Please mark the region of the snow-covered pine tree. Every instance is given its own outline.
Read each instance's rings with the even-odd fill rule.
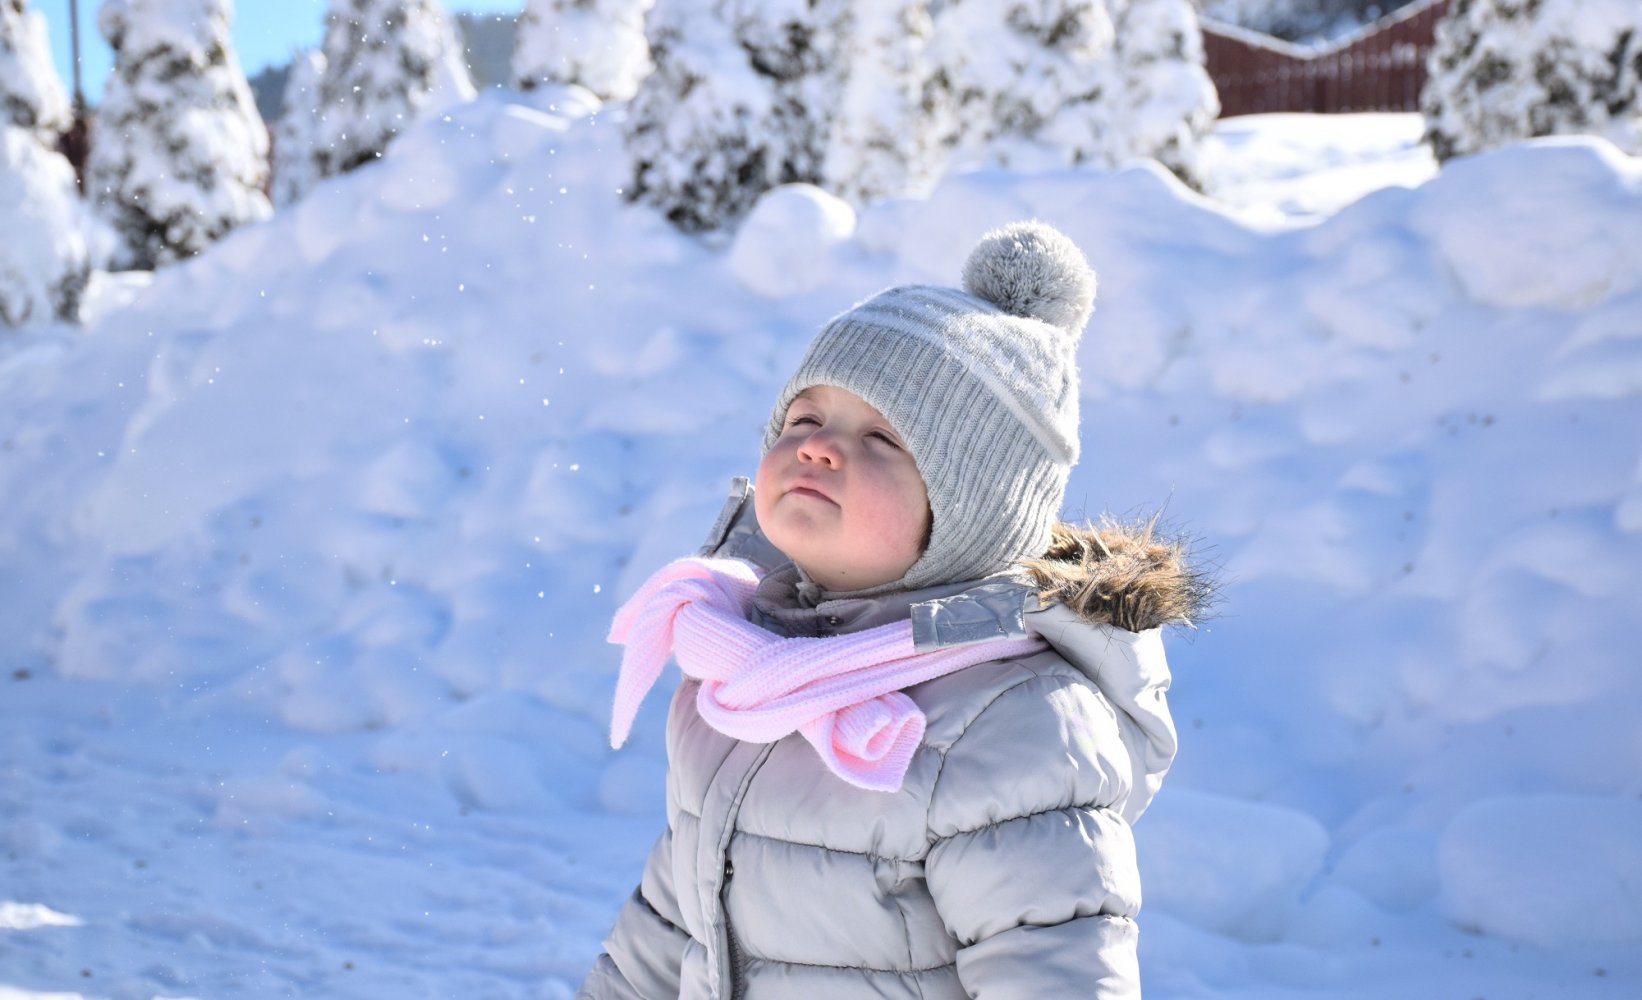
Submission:
[[[847,59],[842,62],[843,77],[822,168],[824,188],[858,205],[883,197],[920,193],[933,183],[943,155],[933,124],[923,105],[923,89],[927,71],[923,57],[933,30],[928,0],[877,0],[856,5],[846,25]]]
[[[768,126],[773,134],[772,146],[782,152],[783,174],[776,183],[801,182],[820,184],[822,163],[838,103],[838,96],[849,53],[845,43],[851,11],[858,0],[731,0],[725,5],[732,19],[736,40],[748,55],[754,71],[773,82],[774,101]]]
[[[337,175],[379,158],[392,140],[417,117],[475,97],[453,26],[438,0],[330,0],[322,49],[325,64],[318,88],[317,117],[313,124],[313,177],[320,178]]]
[[[772,96],[765,82],[754,73],[714,0],[658,0],[645,26],[654,69],[640,84],[625,121],[624,141],[634,173],[627,197],[656,206],[676,227],[688,232],[713,230],[746,210],[752,202],[746,190],[763,190],[773,185],[772,157],[757,135],[757,124],[768,117]]]
[[[6,234],[0,241],[0,327],[53,317],[68,320],[75,318],[90,269],[83,211],[73,168],[53,147],[58,133],[70,126],[70,104],[51,61],[45,21],[40,12],[27,10],[24,0],[0,0],[0,233]]]
[[[651,64],[644,32],[645,15],[655,0],[529,0],[520,18],[512,68],[517,88],[527,91],[546,82],[582,85],[603,100],[625,101],[632,98]]]
[[[150,269],[194,254],[239,225],[267,217],[271,209],[263,190],[267,177],[268,136],[230,41],[232,0],[106,0],[99,12],[99,28],[115,52],[114,69],[106,84],[87,161],[87,192],[97,211],[109,221],[118,240],[111,263],[116,267]]]
[[[1290,41],[1314,43],[1337,39],[1379,18],[1408,5],[1414,0],[1207,0],[1199,5],[1205,18],[1250,29]]]
[[[73,169],[66,158],[42,145],[36,131],[0,120],[0,233],[6,234],[0,241],[0,326],[15,326],[51,318],[75,320],[90,268],[82,206]]]
[[[818,182],[839,81],[840,35],[849,0],[658,0],[647,22],[647,36],[655,69],[640,86],[626,119],[625,138],[634,173],[629,197],[655,205],[678,227],[690,233],[717,229],[739,220],[762,192],[783,182]]]
[[[319,119],[318,109],[320,81],[325,67],[325,57],[319,50],[307,49],[294,54],[284,89],[280,116],[273,128],[271,200],[276,207],[283,207],[300,199],[318,180],[315,159],[315,126]]]
[[[1111,85],[1109,60],[1113,46],[1113,27],[1106,0],[947,0],[936,15],[926,99],[946,144],[960,157],[976,156],[1008,167],[1111,161],[1113,104],[1105,92]]]
[[[1421,96],[1427,138],[1440,161],[1481,151],[1518,139],[1559,134],[1590,134],[1603,136],[1631,154],[1642,154],[1642,5],[1634,0],[1456,0],[1447,18],[1438,25],[1436,43],[1429,60],[1430,75]]]
[[[1203,168],[1199,144],[1220,112],[1217,92],[1206,70],[1201,28],[1191,0],[1111,0],[1116,39],[1112,68],[1120,84],[1110,93],[1114,102],[1112,151],[1116,162],[1133,157],[1154,157],[1190,187],[1202,190]]]
[[[44,142],[51,143],[70,123],[70,105],[61,82],[52,64],[43,14],[28,10],[24,0],[0,0],[0,124],[9,124],[33,131]]]

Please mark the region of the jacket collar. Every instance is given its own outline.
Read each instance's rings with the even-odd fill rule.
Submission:
[[[966,644],[973,641],[1003,637],[1020,638],[1026,634],[1023,626],[1006,631],[993,626],[984,633],[961,641],[950,629],[940,632],[920,622],[933,622],[944,617],[931,612],[954,599],[967,608],[962,596],[977,585],[972,581],[908,591],[859,597],[827,598],[790,560],[768,571],[754,595],[754,620],[763,627],[786,636],[823,636],[848,634],[911,618],[914,623],[915,638],[921,650]],[[1017,587],[1013,599],[1017,619],[1024,588]]]

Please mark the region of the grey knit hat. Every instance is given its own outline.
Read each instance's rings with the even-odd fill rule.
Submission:
[[[763,442],[766,453],[779,437],[787,409],[802,390],[818,385],[834,385],[856,394],[881,412],[904,440],[923,478],[933,516],[928,548],[900,580],[840,597],[914,589],[994,575],[1025,558],[1043,555],[1063,500],[1068,474],[1079,455],[1077,346],[1093,307],[1096,277],[1078,247],[1056,229],[1038,222],[1019,222],[985,234],[962,269],[963,290],[925,285],[898,286],[879,293],[827,322],[777,399]]]

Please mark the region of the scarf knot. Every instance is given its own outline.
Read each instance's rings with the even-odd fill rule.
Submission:
[[[626,741],[640,704],[672,656],[684,674],[701,682],[695,705],[704,722],[724,735],[749,742],[770,743],[796,732],[812,745],[830,770],[853,785],[877,791],[898,791],[924,732],[925,716],[903,689],[984,661],[1023,655],[1046,648],[1038,637],[1006,638],[919,653],[909,619],[846,635],[820,638],[778,636],[746,619],[760,578],[751,564],[731,559],[685,558],[657,570],[617,612],[608,639],[625,646],[612,716],[611,743],[617,748]]]

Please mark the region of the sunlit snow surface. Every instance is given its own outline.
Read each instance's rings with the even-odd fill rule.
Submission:
[[[1413,114],[1370,114],[1324,115],[1273,114],[1242,116],[1219,121],[1204,147],[1208,189],[1219,201],[1254,222],[1303,220],[1324,216],[1377,189],[1394,185],[1414,187],[1436,175],[1437,166],[1429,148],[1421,142],[1424,120]]]
[[[775,253],[780,226],[752,226],[737,244],[703,245],[623,202],[618,110],[594,116],[520,107],[494,94],[408,133],[381,164],[322,186],[302,203],[153,279],[99,282],[88,329],[36,328],[0,339],[0,997],[569,997],[662,822],[662,697],[652,698],[628,747],[611,754],[604,733],[616,652],[602,641],[611,610],[652,568],[695,547],[730,476],[751,470],[770,400],[822,319],[891,281],[950,281],[983,228],[1033,214],[1069,231],[1100,271],[1100,301],[1083,348],[1084,460],[1071,479],[1070,513],[1165,514],[1225,576],[1219,617],[1170,639],[1183,748],[1175,773],[1137,830],[1144,874],[1143,959],[1149,997],[1635,997],[1642,987],[1642,498],[1642,163],[1593,142],[1545,141],[1434,169],[1409,117],[1235,119],[1220,128],[1216,201],[1188,193],[1157,170],[951,177],[928,200],[874,207],[842,242],[833,227],[787,234],[815,257]],[[839,221],[792,192],[768,219]]]

